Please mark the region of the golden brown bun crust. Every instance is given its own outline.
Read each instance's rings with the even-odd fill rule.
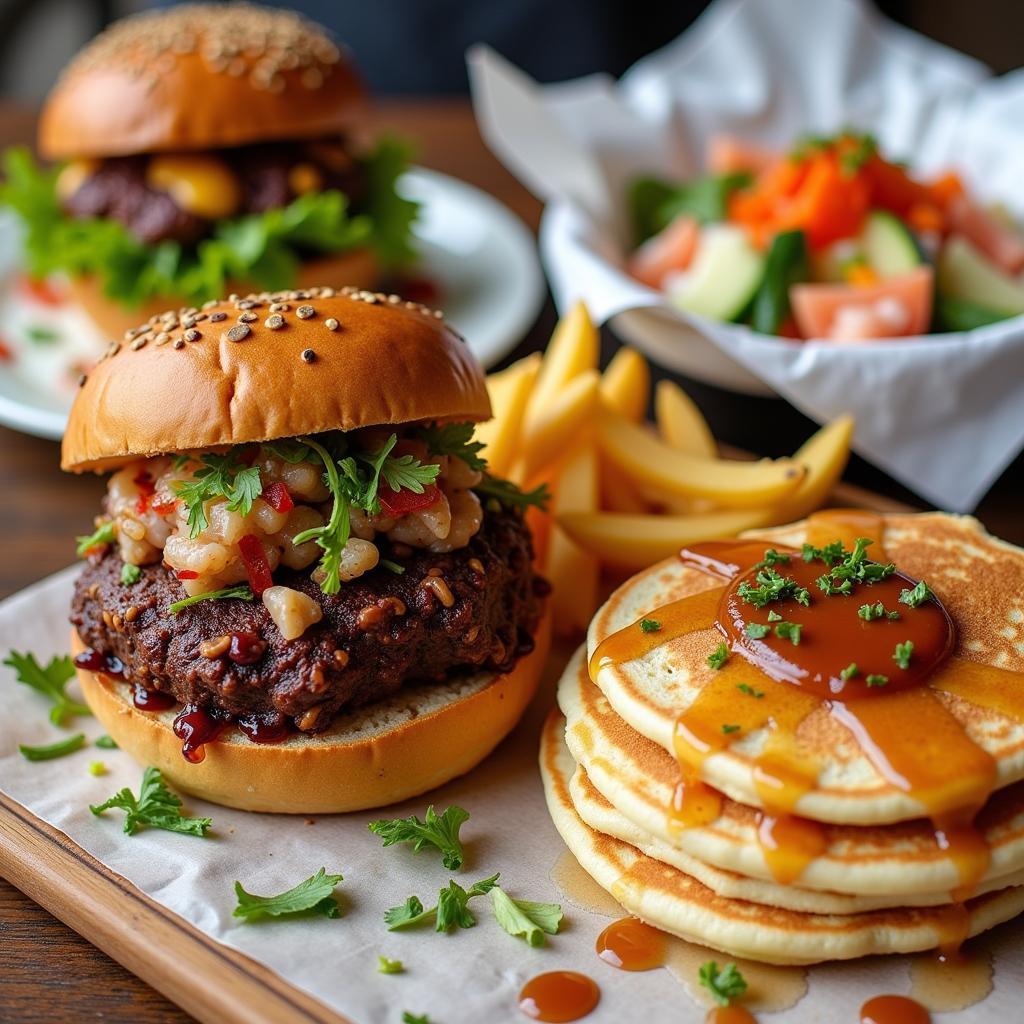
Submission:
[[[139,308],[127,308],[106,296],[98,279],[94,276],[70,277],[68,286],[71,297],[96,325],[103,336],[109,340],[120,340],[126,332],[152,317],[172,308],[180,308],[185,300],[175,296],[158,296]],[[357,248],[303,262],[300,266],[295,287],[301,289],[314,287],[325,281],[338,281],[360,289],[375,290],[379,283],[379,264],[373,251],[368,248]],[[246,294],[258,289],[252,282],[228,281],[225,291]]]
[[[87,45],[70,63],[48,99],[40,117],[38,148],[46,159],[115,156],[157,151],[222,148],[261,141],[320,137],[340,133],[360,112],[365,90],[348,59],[320,27],[294,13],[247,4],[195,5],[135,15],[117,22]]]
[[[62,468],[77,471],[108,469],[136,458],[378,425],[430,420],[477,421],[491,416],[483,371],[460,336],[445,324],[440,314],[394,296],[351,289],[316,289],[249,296],[208,305],[199,313],[167,314],[140,328],[131,340],[115,341],[84,382],[71,409],[62,447]],[[284,320],[276,330],[267,325],[271,316]]]
[[[447,684],[433,684],[435,706],[425,712],[397,714],[383,728],[369,729],[365,723],[375,708],[356,711],[323,734],[296,737],[278,745],[260,745],[244,740],[207,744],[205,760],[194,766],[181,757],[181,743],[169,726],[173,711],[160,716],[137,710],[127,697],[127,686],[108,683],[93,673],[78,669],[78,677],[87,703],[115,743],[141,764],[158,767],[173,787],[203,799],[244,810],[299,814],[338,813],[385,806],[424,793],[472,769],[513,729],[535,692],[548,649],[550,626],[547,616],[538,630],[535,650],[506,675],[478,677],[478,685],[456,685],[447,703],[439,696]],[[71,639],[72,655],[85,648],[74,630]]]

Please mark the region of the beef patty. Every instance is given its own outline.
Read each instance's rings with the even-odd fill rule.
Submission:
[[[289,716],[306,732],[326,728],[339,711],[391,696],[407,682],[443,679],[456,671],[507,671],[531,648],[547,583],[533,572],[531,538],[520,513],[488,510],[480,530],[466,547],[444,554],[382,546],[381,554],[405,568],[400,575],[382,567],[344,584],[336,595],[323,595],[308,571],[277,569],[273,582],[307,593],[320,603],[324,617],[296,640],[285,641],[260,600],[231,599],[203,601],[171,615],[168,606],[186,596],[180,582],[163,565],[144,566],[139,581],[128,586],[121,582],[122,561],[113,550],[91,559],[76,582],[71,619],[85,645],[123,661],[126,680],[173,694],[178,701],[236,715]]]

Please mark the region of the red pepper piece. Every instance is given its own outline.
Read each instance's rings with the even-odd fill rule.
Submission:
[[[176,575],[179,580],[190,580],[197,579],[200,574],[196,571],[184,569],[180,570],[176,570]]]
[[[286,485],[279,481],[270,484],[263,489],[262,496],[267,503],[278,513],[285,513],[294,508],[294,503]]]
[[[25,295],[42,304],[55,307],[64,304],[66,296],[47,278],[33,278],[27,275],[22,275],[18,281],[20,289]]]
[[[239,542],[239,547],[246,569],[251,589],[255,595],[259,595],[273,585],[271,570],[262,544],[258,537],[252,534],[243,536]]]
[[[148,471],[143,470],[133,479],[133,483],[139,488],[140,494],[136,504],[136,511],[140,514],[145,513],[149,506],[151,497],[155,492],[155,483]]]
[[[166,516],[172,513],[177,507],[179,499],[171,498],[165,501],[154,501],[151,506],[152,510],[161,516]]]
[[[430,484],[425,486],[423,492],[419,494],[407,489],[393,490],[386,485],[382,485],[379,491],[379,498],[382,512],[389,517],[398,517],[408,513],[429,507],[437,502],[439,498],[439,491],[436,485]]]

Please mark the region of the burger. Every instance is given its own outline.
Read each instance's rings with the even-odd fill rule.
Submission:
[[[162,309],[200,304],[229,292],[302,287],[337,279],[360,287],[376,287],[381,272],[411,259],[410,231],[417,205],[397,195],[394,182],[406,166],[406,149],[394,140],[381,140],[373,150],[358,152],[350,136],[364,105],[364,90],[346,53],[319,27],[295,13],[240,3],[183,6],[136,15],[117,22],[87,45],[66,68],[42,110],[38,134],[39,154],[58,165],[42,170],[24,148],[7,152],[5,181],[0,197],[24,222],[27,269],[37,279],[59,272],[69,278],[72,295],[110,339]]]
[[[546,648],[545,581],[536,574],[525,511],[545,498],[490,475],[473,424],[491,415],[485,379],[463,341],[436,312],[398,297],[346,287],[260,293],[207,303],[196,312],[155,317],[125,342],[115,342],[80,385],[63,440],[62,467],[73,472],[112,472],[93,533],[78,540],[86,565],[75,585],[71,614],[75,659],[86,700],[115,742],[140,762],[157,767],[183,790],[218,803],[252,810],[305,813],[344,811],[382,805],[426,791],[472,768],[512,728],[534,692]]]

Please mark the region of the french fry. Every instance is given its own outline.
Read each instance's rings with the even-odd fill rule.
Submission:
[[[541,364],[540,353],[534,353],[513,364],[504,370],[487,376],[487,386],[492,406],[492,419],[480,424],[476,431],[476,440],[485,444],[484,456],[487,460],[492,473],[499,477],[507,474],[515,457],[520,438],[523,417],[531,391]]]
[[[769,525],[773,520],[770,510],[763,508],[737,510],[728,510],[682,516],[666,515],[637,515],[601,512],[593,513],[564,513],[558,516],[556,525],[583,547],[597,556],[603,564],[633,571],[645,568],[658,561],[676,554],[683,546],[712,538],[732,536],[745,530]]]
[[[776,503],[796,490],[805,475],[803,467],[789,459],[748,462],[698,457],[673,449],[645,429],[605,409],[598,422],[598,441],[602,454],[645,491],[654,488],[670,496],[689,498],[705,498],[724,508],[742,508],[763,507]]]
[[[528,479],[559,460],[590,423],[597,419],[600,405],[600,376],[595,369],[589,368],[572,378],[533,420],[532,429],[524,437],[522,454],[524,479]],[[530,404],[531,410],[536,399],[536,390]]]
[[[554,523],[549,540],[546,569],[553,586],[551,601],[554,629],[562,635],[585,631],[598,605],[599,563],[596,556],[579,545]],[[572,451],[563,463],[552,505],[554,513],[594,513],[598,506],[598,474],[597,455],[592,441],[587,440]]]
[[[848,461],[855,423],[853,417],[847,414],[839,417],[819,429],[793,456],[793,460],[803,465],[808,471],[800,485],[775,511],[774,523],[787,523],[803,518],[820,507],[826,500],[840,479]]]
[[[615,465],[602,457],[599,462],[600,492],[600,505],[610,511],[626,513],[641,514],[650,512],[648,504],[633,482]]]
[[[589,369],[596,372],[599,358],[599,340],[597,331],[584,304],[578,301],[568,313],[559,320],[545,353],[524,418],[523,431],[527,446],[547,416],[550,406],[559,398],[569,382]]]
[[[658,383],[655,392],[655,418],[662,437],[671,447],[690,455],[713,458],[718,454],[717,444],[705,419],[697,406],[680,386],[671,381],[663,380]]]
[[[640,353],[630,347],[621,347],[603,372],[601,383],[601,396],[606,405],[634,423],[641,423],[645,418],[650,396],[650,370],[647,362]]]

